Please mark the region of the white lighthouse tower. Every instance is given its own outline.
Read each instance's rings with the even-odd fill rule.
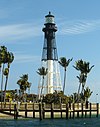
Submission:
[[[53,14],[52,16],[50,11],[49,14],[45,16],[45,21],[44,28],[42,30],[44,33],[44,42],[42,56],[41,62],[42,60],[42,66],[48,69],[48,72],[45,78],[45,80],[43,88],[43,93],[44,95],[49,93],[53,93],[56,89],[56,91],[61,91],[62,89],[60,74],[59,68],[58,57],[56,44],[55,33],[57,31],[57,27],[55,25],[54,18]],[[39,93],[40,96],[40,92],[42,87],[42,80],[41,82],[42,78],[39,83],[38,89]]]

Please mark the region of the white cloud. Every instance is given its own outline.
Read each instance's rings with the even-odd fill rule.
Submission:
[[[41,26],[39,25],[27,23],[28,24],[20,24],[10,25],[0,26],[0,40],[4,41],[15,40],[20,40],[30,38],[35,36],[39,36],[42,35],[41,28]]]
[[[42,30],[41,32],[42,27],[41,23],[37,22],[39,23],[34,23],[18,24],[8,25],[0,26],[0,43],[2,42],[6,42],[13,41],[22,40],[37,37],[35,36],[39,37],[37,36],[42,36]],[[61,22],[57,24],[59,30],[58,33],[60,35],[69,35],[80,34],[93,31],[93,30],[97,30],[100,29],[100,20],[77,20],[73,21],[63,21],[65,22],[61,21]]]
[[[38,60],[39,61],[40,60],[40,56],[35,56],[28,54],[14,53],[14,58],[15,56],[14,61],[14,63],[21,63],[32,62],[36,62],[36,64]]]
[[[69,21],[63,22],[59,24],[59,33],[57,34],[64,35],[69,35],[80,34],[84,33],[89,32],[100,29],[100,20],[76,20],[74,21]]]

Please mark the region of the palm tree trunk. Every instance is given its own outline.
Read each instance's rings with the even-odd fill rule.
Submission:
[[[79,95],[80,91],[81,84],[80,82],[78,90],[78,94],[77,103],[79,101],[80,97]]]
[[[65,67],[64,78],[64,83],[63,90],[63,94],[64,94],[66,82],[66,69]]]
[[[42,85],[40,98],[41,104],[41,109],[42,107],[42,101],[43,100],[42,96],[43,98],[42,94],[44,82],[44,75],[43,78]]]
[[[28,88],[28,94],[30,94],[30,88]]]
[[[5,86],[4,91],[4,104],[5,104],[6,92],[8,80],[9,72],[9,66],[8,69],[8,74],[6,76]]]
[[[78,95],[79,95],[81,84],[80,82],[78,90]]]
[[[6,95],[6,91],[8,80],[8,76],[7,74],[5,84],[4,95],[4,104],[5,102]]]
[[[41,92],[41,96],[42,94],[44,82],[44,77],[43,75],[42,85]]]
[[[1,102],[3,102],[3,78],[4,66],[6,64],[3,64],[2,71],[1,84]],[[2,107],[2,104],[1,105]]]
[[[82,89],[81,94],[83,94],[84,89],[86,82],[85,82],[83,83],[82,84]]]

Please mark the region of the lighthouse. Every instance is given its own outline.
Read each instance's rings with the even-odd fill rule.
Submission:
[[[57,91],[61,91],[62,89],[60,74],[58,59],[57,48],[56,43],[56,39],[55,34],[57,30],[56,23],[55,25],[54,17],[51,13],[50,11],[49,14],[45,16],[45,22],[44,26],[42,30],[44,33],[44,42],[42,56],[41,62],[43,67],[47,68],[48,70],[48,72],[46,76],[45,75],[45,79],[43,88],[43,92],[44,96],[46,94],[52,93],[56,90]],[[41,85],[42,81],[40,80],[38,88],[39,93],[39,95],[42,87]]]

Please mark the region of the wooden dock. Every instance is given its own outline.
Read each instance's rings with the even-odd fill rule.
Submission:
[[[2,107],[0,104],[0,113],[7,114],[7,115],[11,115],[15,118],[13,119],[18,119],[19,117],[30,118],[39,118],[41,120],[45,118],[67,118],[65,119],[77,118],[82,117],[80,118],[89,117],[98,117],[99,113],[99,104],[97,103],[90,103],[87,105],[84,103],[73,103],[69,105],[70,104],[46,104],[42,103],[44,104],[38,103],[6,103],[6,105],[2,103]]]

